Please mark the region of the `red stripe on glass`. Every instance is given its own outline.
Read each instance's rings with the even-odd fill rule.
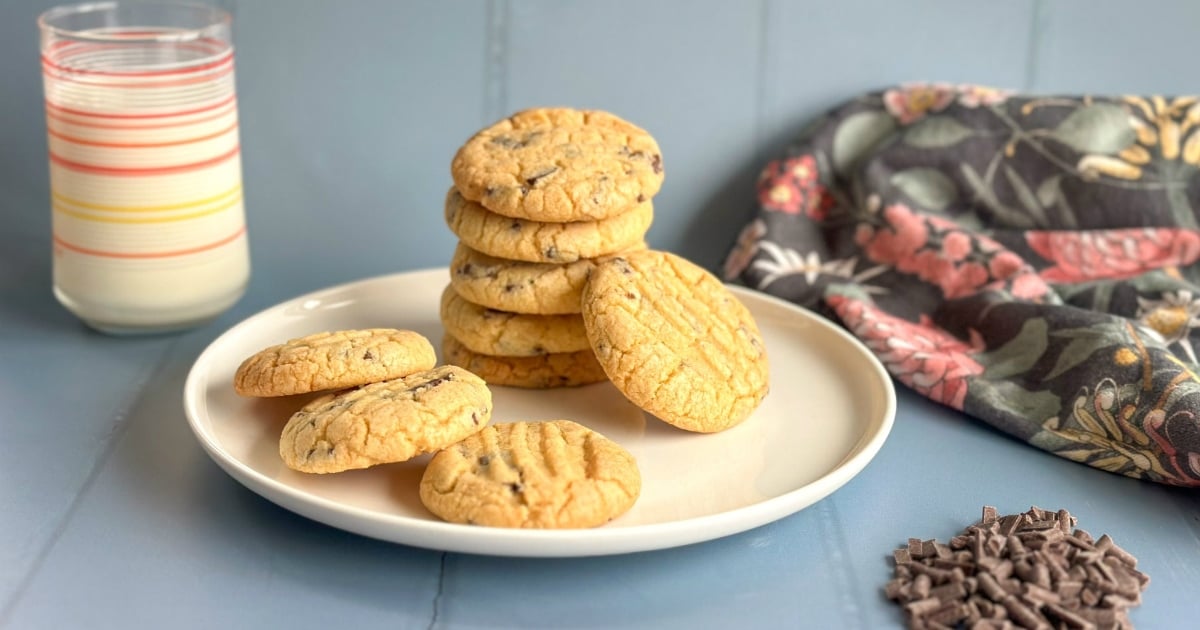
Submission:
[[[236,97],[235,93],[218,102],[192,109],[158,113],[103,113],[63,107],[48,101],[46,103],[47,108],[52,109],[58,112],[80,116],[113,119],[143,119],[176,117],[201,113],[213,110],[233,102]]]
[[[64,168],[75,171],[92,174],[118,176],[149,176],[175,174],[197,170],[217,165],[234,157],[240,152],[240,144],[228,152],[210,159],[187,164],[149,168],[130,168],[110,167],[88,164],[67,160],[50,151],[49,157],[52,162]]]
[[[104,129],[133,130],[159,129],[184,126],[208,122],[228,115],[236,110],[236,103],[229,103],[227,107],[209,116],[181,121],[174,122],[142,125],[136,124],[106,124],[81,120],[59,114],[48,108],[46,112],[47,117],[54,119],[73,126]]]

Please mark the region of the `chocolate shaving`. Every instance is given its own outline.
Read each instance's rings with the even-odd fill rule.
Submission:
[[[1021,514],[999,516],[994,507],[984,506],[981,520],[943,544],[933,539],[909,538],[906,544],[893,552],[894,576],[884,588],[885,596],[903,606],[908,628],[1002,628],[1073,629],[1132,628],[1127,611],[1141,604],[1141,595],[1150,578],[1136,569],[1137,559],[1119,546],[1106,534],[1095,540],[1088,532],[1075,528],[1077,520],[1066,510],[1049,511],[1035,507]]]

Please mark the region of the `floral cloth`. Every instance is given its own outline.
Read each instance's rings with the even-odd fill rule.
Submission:
[[[1200,486],[1200,381],[1195,344],[1200,326],[1200,99],[1193,97],[1026,97],[982,86],[905,85],[847,102],[818,121],[782,156],[764,167],[757,188],[757,211],[727,255],[725,277],[806,306],[840,322],[870,348],[897,380],[928,398],[962,411],[1041,449],[1104,470],[1169,485]]]

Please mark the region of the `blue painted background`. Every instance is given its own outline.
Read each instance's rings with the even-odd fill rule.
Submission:
[[[454,239],[442,223],[440,205],[449,182],[448,165],[455,149],[475,130],[517,109],[541,104],[609,109],[650,130],[663,146],[667,176],[649,239],[653,246],[679,252],[713,268],[749,210],[756,170],[814,115],[863,91],[911,80],[967,81],[1038,92],[1195,92],[1197,81],[1190,41],[1200,20],[1200,3],[1178,0],[1143,2],[1070,0],[760,1],[579,2],[504,0],[453,2],[226,0],[218,3],[234,12],[246,193],[255,277],[241,308],[256,309],[308,290],[361,277],[447,263]],[[46,291],[29,299],[50,300],[47,170],[35,17],[53,2],[8,0],[0,4],[0,208],[3,212],[0,287],[15,287],[15,271],[44,275]]]
[[[22,361],[2,379],[0,508],[8,515],[0,555],[0,593],[29,617],[112,620],[130,614],[126,590],[153,585],[170,596],[141,601],[142,618],[221,626],[220,619],[263,619],[267,628],[284,607],[316,624],[346,611],[396,626],[395,608],[422,620],[444,573],[447,592],[471,596],[472,607],[444,599],[446,622],[485,626],[496,609],[515,620],[534,608],[495,585],[508,566],[488,558],[453,557],[439,570],[437,555],[374,543],[299,520],[241,490],[209,465],[179,417],[179,386],[202,344],[248,314],[292,296],[339,282],[448,262],[454,240],[440,218],[452,153],[475,130],[521,107],[556,104],[609,109],[652,131],[664,149],[666,174],[649,242],[714,267],[750,210],[757,169],[816,114],[864,91],[910,80],[974,82],[1043,93],[1197,93],[1195,42],[1200,6],[1195,0],[740,0],[582,1],[220,0],[234,12],[245,183],[254,272],[249,292],[236,309],[205,329],[186,337],[116,340],[88,334],[50,295],[50,229],[45,132],[35,19],[53,0],[0,0],[0,322],[0,361]],[[896,493],[894,477],[864,475],[850,497],[739,539],[665,552],[658,568],[642,572],[641,618],[684,625],[721,623],[748,608],[777,621],[810,617],[811,605],[795,593],[814,593],[826,618],[898,614],[878,602],[856,609],[846,590],[821,572],[787,573],[786,566],[811,558],[837,560],[842,547],[800,548],[779,535],[841,522],[847,540],[861,541],[882,513],[897,533],[953,531],[956,525],[928,517],[959,505],[980,506],[969,487],[951,496]],[[1126,486],[1113,534],[1146,530],[1142,542],[1195,530],[1194,510],[1175,509],[1174,494],[1107,477],[992,434],[929,402],[909,396],[888,448],[873,465],[884,471],[908,469],[928,429],[962,447],[947,456],[947,471],[972,466],[1015,476],[989,501],[1016,506],[1033,492],[1043,505],[1077,504],[1083,488]],[[535,565],[531,592],[593,566],[590,606],[610,606],[609,619],[632,619],[640,610],[609,605],[634,588],[623,582],[598,582],[621,558]],[[1165,617],[1196,603],[1159,601],[1143,613]],[[1173,546],[1147,547],[1147,565],[1165,567]],[[1197,583],[1195,574],[1162,572],[1154,580]],[[1012,470],[1017,453],[1050,463]],[[1137,519],[1148,512],[1163,517],[1149,529]],[[861,555],[858,567],[882,567],[874,556]],[[725,573],[731,567],[753,567],[754,575]],[[143,532],[162,534],[146,546]],[[261,577],[262,588],[239,588]]]

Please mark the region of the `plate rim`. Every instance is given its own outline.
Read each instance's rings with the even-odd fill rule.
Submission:
[[[880,417],[869,419],[860,437],[837,464],[810,482],[757,503],[720,512],[677,520],[620,527],[560,530],[483,528],[372,511],[306,492],[261,473],[226,451],[202,425],[201,415],[207,417],[206,387],[214,358],[223,345],[278,311],[327,295],[449,271],[443,266],[382,274],[336,284],[291,297],[253,313],[223,331],[198,354],[184,382],[182,402],[189,428],[208,456],[230,477],[262,498],[302,516],[336,528],[388,542],[441,551],[513,557],[585,557],[629,553],[678,547],[713,540],[760,527],[805,509],[831,495],[856,476],[874,459],[893,429],[897,403],[894,383],[882,363],[862,342],[840,326],[797,304],[741,285],[725,284],[738,297],[759,300],[788,310],[852,346],[871,367],[884,397]]]

